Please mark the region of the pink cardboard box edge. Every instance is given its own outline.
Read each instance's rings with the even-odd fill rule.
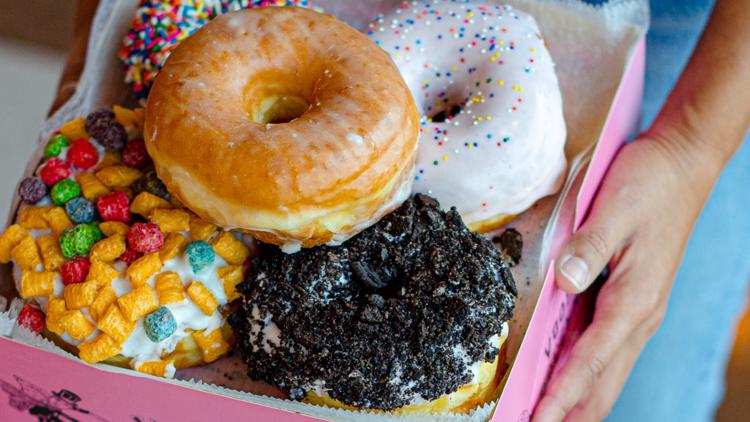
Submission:
[[[585,327],[574,327],[567,325],[573,317],[575,297],[564,292],[557,288],[554,281],[554,261],[551,260],[541,293],[527,331],[492,420],[496,422],[525,422],[529,420],[549,375],[558,359],[564,359],[569,349],[559,349],[565,334],[574,328],[579,331]],[[576,199],[576,209],[573,222],[558,222],[569,226],[560,228],[557,233],[564,233],[564,238],[553,239],[554,244],[550,251],[550,258],[554,259],[564,243],[581,224],[612,160],[624,142],[637,128],[643,91],[645,64],[645,37],[639,41],[628,63],[621,82]]]

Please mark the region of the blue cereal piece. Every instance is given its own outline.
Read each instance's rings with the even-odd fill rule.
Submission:
[[[144,318],[144,326],[145,332],[149,339],[154,342],[160,342],[170,337],[177,330],[177,323],[171,311],[166,306],[162,306],[155,311]]]
[[[186,251],[190,265],[194,273],[198,273],[213,263],[215,256],[215,252],[211,246],[204,241],[197,241],[191,243],[187,246]]]
[[[76,224],[89,223],[94,221],[97,213],[95,204],[92,202],[82,197],[79,197],[72,199],[65,204],[66,211],[70,219]]]

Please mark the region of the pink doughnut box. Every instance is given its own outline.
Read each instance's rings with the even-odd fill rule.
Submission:
[[[226,396],[132,372],[117,373],[90,366],[70,356],[64,356],[0,336],[0,421],[64,420],[69,421],[170,421],[178,418],[193,421],[248,420],[292,422],[320,419],[268,406],[250,403]],[[564,293],[555,286],[553,263],[550,259],[546,278],[532,318],[496,409],[490,420],[498,422],[524,422],[528,421],[548,379],[560,362],[564,362],[571,345],[591,319],[593,295],[574,296]],[[610,163],[623,142],[636,132],[639,119],[644,79],[645,55],[645,39],[641,38],[630,56],[588,168],[579,189],[567,203],[571,205],[560,221],[550,249],[550,256],[554,257],[571,234],[582,222]],[[12,291],[14,283],[6,267],[0,274],[0,293]]]

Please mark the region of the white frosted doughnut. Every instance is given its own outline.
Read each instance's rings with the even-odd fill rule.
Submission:
[[[509,6],[483,1],[422,1],[406,1],[387,14],[377,17],[370,25],[368,34],[391,55],[413,94],[422,117],[414,190],[434,196],[446,207],[455,206],[466,222],[474,228],[489,229],[488,224],[522,212],[539,199],[559,190],[566,166],[564,151],[566,133],[560,92],[552,61],[534,18]],[[461,106],[461,111],[443,122],[433,121],[432,117],[456,107]]]

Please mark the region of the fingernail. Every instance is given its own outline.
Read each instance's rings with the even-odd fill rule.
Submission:
[[[560,269],[562,274],[580,291],[585,289],[585,283],[587,282],[589,275],[589,269],[587,263],[582,259],[576,256],[568,255],[562,259]]]

